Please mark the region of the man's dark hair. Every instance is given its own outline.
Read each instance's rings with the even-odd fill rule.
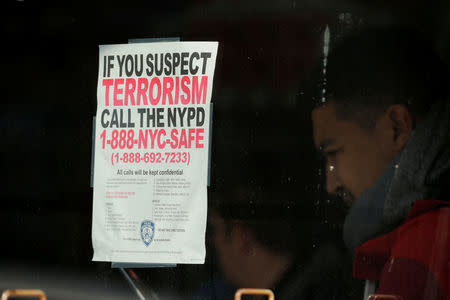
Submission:
[[[357,121],[362,127],[373,128],[376,118],[392,104],[403,104],[409,109],[414,118],[424,116],[429,110],[433,102],[447,98],[447,86],[449,82],[449,76],[445,65],[434,50],[431,42],[426,39],[418,33],[409,29],[388,27],[390,28],[374,28],[366,29],[345,38],[331,50],[328,60],[325,77],[320,67],[317,73],[321,78],[317,82],[321,82],[320,89],[316,96],[316,102],[320,105],[323,100],[336,102],[337,118]]]

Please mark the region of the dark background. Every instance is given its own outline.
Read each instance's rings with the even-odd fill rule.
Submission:
[[[12,270],[18,265],[33,266],[39,270],[59,269],[94,275],[105,288],[111,286],[110,281],[121,276],[107,264],[92,262],[91,230],[92,192],[90,185],[92,130],[92,118],[96,111],[96,92],[98,64],[98,44],[126,43],[131,38],[180,37],[182,41],[220,41],[215,75],[213,96],[214,110],[212,177],[221,160],[228,153],[239,153],[243,148],[234,134],[236,128],[256,125],[245,123],[247,116],[254,113],[267,114],[275,107],[281,110],[306,112],[309,108],[308,99],[302,98],[302,84],[315,60],[321,58],[323,31],[326,25],[330,26],[332,41],[338,40],[346,32],[365,25],[399,23],[408,25],[424,31],[447,62],[450,58],[450,1],[341,1],[267,1],[174,0],[170,1],[25,1],[3,1],[1,12],[2,39],[1,74],[4,107],[0,112],[0,128],[2,135],[2,182],[4,187],[0,215],[1,238],[0,263]],[[203,266],[184,266],[169,270],[147,270],[145,277],[155,285],[187,293],[215,272],[214,255],[208,250],[207,264]],[[315,201],[315,214],[338,228],[342,204],[332,204],[324,198]],[[310,140],[308,112],[298,119],[298,129],[283,134],[283,139],[299,137]],[[305,161],[305,169],[320,169]],[[44,276],[36,270],[35,278]],[[0,288],[9,288],[0,282]]]

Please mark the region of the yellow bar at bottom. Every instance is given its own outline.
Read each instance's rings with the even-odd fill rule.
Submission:
[[[242,295],[264,295],[268,296],[269,300],[274,300],[275,298],[274,293],[269,289],[265,289],[247,288],[243,288],[238,290],[237,290],[235,294],[235,300],[240,300]]]
[[[11,297],[39,297],[40,300],[47,300],[47,298],[45,294],[42,290],[32,289],[18,289],[14,290],[7,290],[2,293],[1,300],[6,300],[10,298]]]

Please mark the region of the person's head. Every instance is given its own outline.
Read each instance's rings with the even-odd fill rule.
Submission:
[[[312,113],[314,140],[316,146],[326,157],[327,192],[341,196],[350,204],[368,188],[373,185],[385,169],[405,147],[417,122],[427,114],[433,102],[445,99],[448,75],[444,66],[429,42],[410,30],[393,28],[367,29],[345,39],[331,51],[320,89],[324,91],[316,100],[317,104]]]
[[[236,285],[245,287],[265,284],[281,274],[273,274],[288,266],[298,251],[306,258],[312,245],[310,230],[316,186],[313,181],[311,171],[315,165],[311,158],[313,150],[310,140],[300,138],[295,134],[276,125],[282,116],[290,120],[293,114],[286,111],[277,113],[275,108],[262,112],[256,112],[250,109],[246,115],[246,119],[237,121],[233,126],[235,130],[229,128],[216,130],[216,134],[233,137],[233,141],[237,149],[215,145],[224,152],[213,154],[216,164],[212,174],[213,183],[209,191],[210,217],[212,228],[211,236],[214,243],[220,268],[227,279]],[[297,148],[305,142],[302,156],[297,153]],[[287,121],[285,129],[289,129],[291,124]],[[303,246],[304,250],[299,249]]]
[[[231,207],[220,204],[213,208],[210,220],[213,227],[212,235],[218,261],[222,272],[228,280],[237,286],[244,287],[252,287],[268,288],[267,284],[272,284],[290,265],[293,260],[295,243],[298,239],[295,235],[300,233],[294,229],[298,227],[292,217],[285,215],[287,209],[281,209],[274,205],[270,208],[263,208],[259,207],[253,208],[251,203],[245,207],[236,205],[237,199],[235,198],[231,201],[237,206]],[[246,197],[254,197],[250,195],[240,196],[234,195],[242,200]],[[253,193],[242,188],[241,193]],[[231,200],[225,197],[221,202]],[[272,274],[276,270],[277,274]]]
[[[257,179],[244,185],[237,184],[226,191],[211,193],[214,203],[211,211],[210,220],[213,227],[212,236],[221,270],[227,279],[236,285],[246,287],[250,286],[269,287],[263,285],[276,279],[290,266],[300,248],[299,244],[304,243],[304,249],[302,255],[309,256],[308,249],[311,245],[310,231],[312,210],[312,199],[308,197],[296,199],[307,193],[294,189],[294,184],[286,177],[278,183],[262,182]],[[280,176],[272,169],[273,173],[266,173],[266,176]],[[301,205],[296,205],[296,201],[302,201]],[[255,172],[262,171],[259,167]],[[275,269],[279,274],[273,274]],[[298,208],[302,205],[303,211]],[[263,274],[264,270],[268,274]]]

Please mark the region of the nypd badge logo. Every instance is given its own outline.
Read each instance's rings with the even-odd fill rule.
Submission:
[[[154,222],[153,222],[149,220],[144,220],[141,224],[141,238],[143,242],[146,246],[149,246],[151,243],[153,239],[154,235],[154,226],[155,228]]]

